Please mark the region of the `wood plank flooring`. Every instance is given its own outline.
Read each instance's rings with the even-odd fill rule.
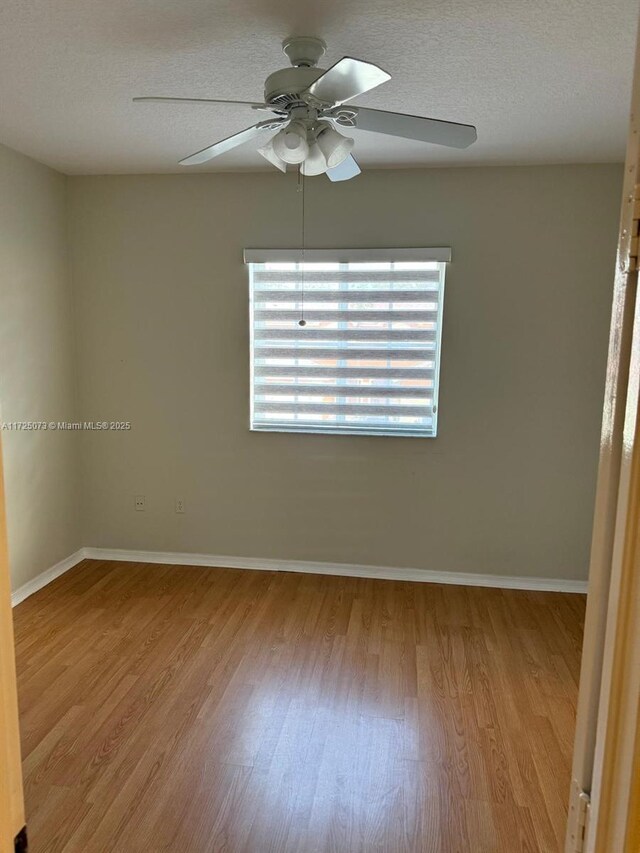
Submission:
[[[32,853],[154,853],[159,850],[180,853],[482,853],[560,853],[564,834],[585,597],[298,574],[86,561],[14,609],[27,814]]]

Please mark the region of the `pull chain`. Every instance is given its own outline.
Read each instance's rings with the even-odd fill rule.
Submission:
[[[301,310],[300,311],[300,319],[297,324],[301,327],[307,326],[304,317],[304,286],[305,264],[305,176],[300,165],[298,173],[298,191],[301,192],[301,206],[302,210],[301,221],[301,256],[300,279],[301,290],[300,297]]]

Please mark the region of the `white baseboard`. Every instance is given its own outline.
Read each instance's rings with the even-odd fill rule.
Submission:
[[[11,599],[12,606],[15,606],[24,600],[85,559],[85,549],[81,548],[73,554],[52,566],[12,592]]]
[[[421,569],[304,561],[267,559],[172,552],[140,551],[87,547],[81,549],[43,572],[14,591],[11,597],[13,607],[85,559],[136,562],[143,563],[293,572],[456,585],[574,593],[587,593],[587,581],[440,571]]]
[[[587,593],[587,581],[469,573],[439,571],[411,568],[387,567],[334,563],[251,558],[185,553],[123,550],[88,547],[84,549],[84,557],[90,559],[137,562],[161,564],[294,572],[394,580],[539,591],[549,591],[575,593]]]

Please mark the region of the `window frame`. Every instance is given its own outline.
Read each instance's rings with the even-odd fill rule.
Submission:
[[[390,438],[436,438],[438,434],[440,380],[443,312],[447,264],[451,262],[451,249],[439,247],[435,248],[324,249],[244,249],[244,261],[248,268],[249,287],[250,387],[249,428],[251,432],[325,435],[362,436],[372,436]],[[254,414],[255,393],[254,304],[254,265],[269,263],[335,263],[422,262],[436,262],[439,273],[439,293],[435,334],[435,355],[433,372],[431,429],[391,428],[387,425],[382,427],[364,425],[353,429],[331,425],[324,427],[314,424],[295,426],[287,424],[257,425]],[[312,302],[312,291],[305,291],[305,300]]]

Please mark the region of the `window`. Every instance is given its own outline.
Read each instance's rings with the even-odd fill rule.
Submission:
[[[438,381],[445,267],[450,257],[449,249],[307,250],[302,261],[300,251],[245,250],[250,282],[251,383],[251,429],[265,431],[434,437],[437,430]]]

